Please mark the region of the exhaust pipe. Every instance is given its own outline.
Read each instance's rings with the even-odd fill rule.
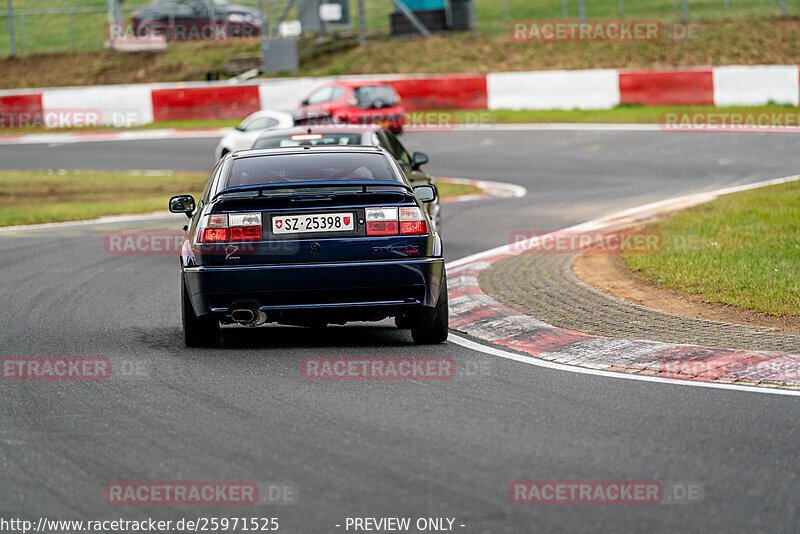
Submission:
[[[231,311],[231,319],[236,323],[244,326],[253,327],[266,323],[267,316],[265,312],[256,309],[248,308],[239,308]]]

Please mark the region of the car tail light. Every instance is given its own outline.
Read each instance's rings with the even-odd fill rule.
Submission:
[[[260,240],[262,236],[262,224],[261,213],[255,212],[256,213],[233,214],[229,214],[230,237],[232,241]]]
[[[225,228],[206,228],[203,232],[201,242],[221,242],[228,241],[228,230]]]
[[[366,220],[366,231],[367,235],[398,235],[398,209],[395,207],[387,207],[385,208],[366,208],[365,212]]]
[[[419,207],[402,207],[400,210],[400,235],[419,235],[428,233],[426,221],[422,211]]]
[[[233,214],[214,214],[207,216],[201,224],[198,241],[208,243],[230,241],[245,241],[260,240],[262,236],[262,226],[261,213],[255,213]]]

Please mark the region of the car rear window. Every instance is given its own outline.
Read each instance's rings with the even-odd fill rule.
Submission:
[[[239,186],[291,182],[305,182],[339,180],[397,180],[388,160],[384,155],[377,153],[310,153],[308,154],[296,154],[256,156],[235,159],[223,188]]]
[[[291,136],[277,136],[262,138],[258,139],[253,147],[254,149],[305,146],[359,145],[362,144],[362,134],[358,133],[327,133],[322,135],[322,139],[304,140],[293,140]]]
[[[392,107],[399,103],[399,98],[394,89],[388,86],[363,86],[354,90],[358,107],[365,109],[373,108]]]

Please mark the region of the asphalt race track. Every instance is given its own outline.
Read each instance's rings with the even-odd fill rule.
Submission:
[[[0,416],[0,508],[4,517],[83,519],[250,516],[279,517],[282,532],[317,534],[343,531],[346,517],[451,517],[460,533],[610,532],[796,532],[800,530],[799,405],[796,397],[641,382],[542,369],[454,345],[414,347],[408,334],[388,324],[333,327],[318,332],[286,327],[227,330],[223,349],[189,351],[182,344],[177,257],[161,255],[108,255],[102,237],[111,230],[179,230],[186,218],[177,215],[162,220],[30,230],[0,233],[0,353],[4,356],[106,356],[119,371],[106,381],[3,381],[0,385],[3,412]],[[680,134],[656,132],[489,132],[407,133],[403,140],[408,147],[429,153],[434,175],[503,181],[526,186],[528,197],[444,205],[443,231],[448,261],[506,243],[512,231],[553,231],[618,210],[684,194],[796,174],[800,169],[796,136],[781,134]],[[0,168],[41,168],[210,170],[214,139],[0,146]],[[102,493],[109,481],[193,481],[274,481],[294,485],[300,493],[296,505],[228,507],[109,506]],[[507,489],[513,480],[663,480],[703,484],[703,502],[684,505],[527,505],[510,503]],[[322,356],[448,356],[456,360],[457,377],[443,381],[306,381],[299,376],[302,358]]]

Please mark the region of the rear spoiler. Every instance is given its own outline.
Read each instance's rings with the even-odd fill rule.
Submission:
[[[222,190],[215,194],[212,199],[213,200],[223,195],[241,192],[259,191],[259,196],[264,196],[266,191],[277,189],[307,189],[325,187],[362,187],[362,192],[366,193],[369,187],[395,187],[409,192],[413,194],[413,188],[403,182],[388,180],[327,180],[310,182],[306,181],[300,182],[287,182],[249,185],[229,187]]]

